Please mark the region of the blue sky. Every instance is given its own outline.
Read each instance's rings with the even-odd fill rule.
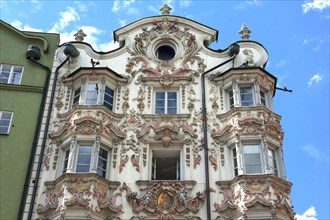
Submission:
[[[238,33],[243,23],[252,31],[250,39],[258,42],[265,46],[269,53],[269,60],[266,70],[278,78],[278,87],[286,87],[293,90],[293,93],[286,93],[278,90],[274,98],[275,106],[275,112],[282,116],[282,126],[285,133],[284,144],[284,153],[288,180],[293,183],[292,192],[292,199],[298,219],[330,219],[329,208],[329,97],[329,50],[330,0],[282,1],[263,1],[259,0],[231,1],[207,1],[185,0],[149,1],[134,0],[116,1],[46,1],[0,0],[1,19],[21,30],[61,33],[61,43],[75,39],[72,35],[82,28],[87,35],[84,41],[91,44],[97,51],[108,51],[118,46],[113,40],[113,31],[121,27],[144,17],[160,15],[159,9],[166,1],[173,9],[171,14],[189,18],[218,30],[219,34],[218,41],[210,46],[214,49],[225,49],[230,44],[241,39]]]

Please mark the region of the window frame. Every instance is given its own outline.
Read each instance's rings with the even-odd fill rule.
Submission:
[[[277,150],[272,148],[268,148],[267,151],[267,155],[269,171],[270,173],[276,175],[274,176],[279,176],[279,172],[278,159]],[[273,155],[270,155],[270,151],[271,153]]]
[[[71,107],[78,105],[90,106],[99,105],[106,106],[104,107],[110,110],[110,111],[114,111],[115,102],[115,98],[116,94],[115,89],[107,84],[103,84],[99,82],[91,81],[87,82],[78,86],[73,87],[72,91],[71,100]],[[88,90],[88,85],[94,85],[97,89],[96,102],[92,104],[87,104],[86,102],[88,94],[90,94],[87,92],[92,90]],[[107,95],[112,99],[112,103],[106,101],[106,95]],[[108,89],[112,92],[112,96],[105,91]]]
[[[24,66],[15,65],[5,64],[1,64],[0,67],[0,84],[7,84],[20,85],[21,83],[22,78],[24,71]],[[9,75],[7,79],[7,82],[2,82],[1,83],[2,79],[6,79],[6,77],[3,77],[3,71],[4,73],[3,68],[5,66],[10,67],[10,70]],[[15,77],[16,77],[15,74],[14,69],[16,68],[21,68],[21,72],[15,72],[20,74],[19,75],[18,82],[14,83]],[[9,71],[5,71],[7,72]]]
[[[149,175],[148,179],[152,181],[160,181],[164,180],[175,181],[180,181],[184,180],[184,159],[183,152],[184,152],[181,147],[172,146],[172,148],[171,149],[167,149],[156,147],[152,147],[149,154],[150,156],[149,160],[150,164],[149,169]],[[161,154],[164,156],[160,158],[162,159],[167,158],[175,158],[166,156],[167,152],[165,151],[168,151],[168,153],[173,153],[177,155],[176,172],[176,178],[174,179],[169,179],[157,178],[157,176],[155,176],[155,172],[157,172],[157,164],[155,167],[154,160],[155,151],[159,151],[157,152]],[[155,171],[153,170],[156,169]]]
[[[247,174],[256,174],[265,173],[264,170],[263,166],[262,151],[260,145],[261,144],[248,144],[244,143],[243,145],[242,143],[242,153],[243,161],[244,173]],[[252,163],[246,161],[248,161],[248,157],[246,156],[250,156],[257,155],[258,155],[260,160],[259,163]],[[258,151],[257,153],[253,152],[245,153],[244,150],[246,150],[247,147],[252,147],[257,149]],[[252,167],[256,167],[260,168],[260,172],[253,172],[247,171],[247,168],[251,168]]]
[[[239,85],[239,102],[241,107],[247,107],[256,106],[256,102],[254,94],[254,86],[252,85]],[[251,100],[243,100],[242,96],[251,96]],[[251,89],[251,93],[242,92],[242,89]],[[250,105],[243,105],[243,103],[253,103]]]
[[[99,146],[98,154],[94,154],[95,146],[95,142],[91,140],[92,141],[85,141],[87,140],[81,141],[79,140],[73,144],[76,146],[74,147],[75,151],[74,151],[72,156],[74,156],[74,161],[72,161],[73,165],[72,166],[73,168],[71,172],[67,172],[69,164],[68,164],[71,151],[70,150],[70,142],[65,144],[62,148],[61,154],[61,165],[57,168],[59,169],[58,176],[62,175],[66,173],[95,173],[102,177],[109,180],[110,176],[111,166],[112,148],[106,145],[107,144],[100,143],[100,148]],[[79,150],[81,146],[91,146],[90,161],[88,167],[88,172],[83,171],[79,172],[77,171],[79,154]],[[106,169],[104,170],[103,168],[104,174],[105,175],[100,175],[98,171],[99,171],[99,163],[100,153],[101,149],[107,152],[106,165]],[[93,163],[96,163],[96,171],[92,170],[93,166]],[[88,165],[86,164],[82,164],[83,166]],[[82,155],[85,156],[87,155]]]
[[[179,114],[179,91],[175,90],[156,90],[154,93],[154,114],[158,115],[171,114]],[[174,113],[168,113],[169,111],[169,106],[168,102],[171,101],[173,101],[173,99],[170,99],[169,101],[168,94],[169,93],[174,93],[176,94],[175,107],[176,112]],[[164,113],[157,113],[157,109],[161,109],[161,107],[157,107],[157,101],[162,101],[160,100],[164,100]],[[157,94],[159,94],[160,93],[164,93],[164,99],[157,99]]]
[[[12,125],[13,117],[14,113],[13,112],[5,111],[0,111],[0,135],[9,135],[11,126]],[[10,114],[10,119],[4,118],[3,117],[4,114]],[[5,121],[9,121],[8,125],[3,125],[1,124],[5,122]],[[3,127],[4,128],[6,129],[6,132],[2,133],[4,132],[1,131]]]

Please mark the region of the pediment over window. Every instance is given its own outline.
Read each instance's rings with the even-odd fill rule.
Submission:
[[[96,134],[100,135],[105,134],[108,138],[115,139],[122,139],[126,138],[126,134],[123,127],[117,124],[123,119],[123,116],[108,111],[103,107],[97,107],[98,109],[93,108],[89,107],[89,108],[77,106],[73,109],[67,113],[63,114],[58,114],[58,117],[54,120],[53,124],[53,128],[49,136],[53,139],[64,139],[69,136],[73,134],[89,135]]]
[[[153,116],[148,116],[144,115],[146,121],[144,126],[142,126],[137,135],[139,139],[145,142],[162,142],[164,147],[169,147],[170,143],[174,141],[178,142],[184,142],[186,138],[197,137],[196,130],[194,129],[194,125],[186,123],[184,119],[190,115],[178,115],[168,116],[164,117],[164,115],[159,116],[153,115]],[[154,120],[148,120],[149,117],[150,117]]]

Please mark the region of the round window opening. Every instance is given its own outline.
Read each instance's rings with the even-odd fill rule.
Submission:
[[[176,56],[174,48],[168,45],[163,45],[159,47],[158,47],[156,51],[156,57],[160,60],[167,61],[172,59]]]

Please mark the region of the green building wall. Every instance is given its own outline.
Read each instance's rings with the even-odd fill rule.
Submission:
[[[20,85],[0,84],[0,111],[9,111],[14,113],[9,135],[0,135],[0,219],[15,219],[19,218],[19,212],[26,176],[28,173],[28,167],[31,153],[34,143],[34,137],[36,133],[37,124],[41,106],[47,72],[44,68],[26,59],[26,52],[29,45],[34,45],[40,48],[41,52],[41,57],[38,62],[52,69],[54,54],[59,42],[60,38],[58,34],[41,33],[20,31],[0,20],[0,64],[5,64],[23,66],[24,70]]]

